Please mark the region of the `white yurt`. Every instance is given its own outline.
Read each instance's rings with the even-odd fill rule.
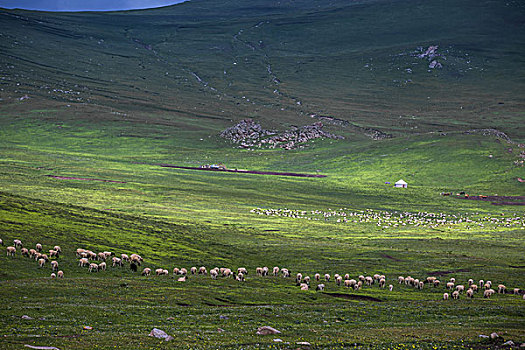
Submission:
[[[394,187],[399,188],[407,188],[408,184],[403,180],[401,179],[397,181],[394,185]]]

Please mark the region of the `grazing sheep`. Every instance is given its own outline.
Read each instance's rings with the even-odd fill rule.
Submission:
[[[479,280],[478,284],[480,289],[481,289],[483,288],[485,283],[484,280]]]
[[[46,262],[49,261],[49,257],[45,254],[42,254],[40,257],[44,259]]]
[[[381,288],[385,288],[386,284],[386,280],[382,278],[379,280],[379,287]]]
[[[49,250],[49,257],[54,258],[52,257],[58,258],[59,256],[59,252],[55,250]]]
[[[514,288],[513,290],[513,294],[517,295],[520,294],[520,289],[518,288]]]
[[[217,279],[218,273],[219,272],[215,269],[211,269],[213,270],[210,270],[210,277],[213,279]]]
[[[29,252],[29,256],[30,258],[34,258],[34,257],[37,252],[35,249],[30,249]]]
[[[80,259],[79,260],[79,266],[83,267],[89,265],[89,260],[86,258],[82,258]]]
[[[289,278],[290,276],[290,271],[288,270],[289,269],[283,268],[282,267],[281,272],[284,278]]]
[[[77,248],[75,252],[77,258],[79,258],[86,257],[82,255],[86,253],[86,250],[81,248]],[[37,247],[38,249],[38,245],[37,243]]]
[[[491,284],[487,283],[485,283],[484,288],[486,290],[491,289]]]
[[[106,262],[101,262],[98,266],[99,271],[105,271],[106,269]]]
[[[337,280],[338,277],[340,277],[340,275],[336,273],[335,275],[334,273],[334,280]]]
[[[441,282],[437,279],[433,281],[433,285],[434,287],[438,287],[439,286]]]
[[[34,261],[37,261],[41,258],[43,254],[42,254],[38,252],[36,252],[33,258],[36,260]]]
[[[104,252],[99,252],[97,255],[97,259],[101,261],[106,261],[106,254],[102,253]]]
[[[342,280],[343,280],[341,276],[337,276],[335,279],[335,281],[336,285],[340,286],[342,282]]]
[[[350,279],[350,275],[348,273],[344,275],[344,280],[349,280]]]
[[[502,284],[498,285],[498,293],[503,294],[507,293],[506,292],[506,286]]]
[[[398,279],[398,283],[400,284],[404,283],[405,279],[403,276],[399,276]]]
[[[179,272],[179,274],[184,276],[187,275],[188,272],[186,268],[181,268]]]
[[[323,284],[319,284],[318,286],[317,284],[316,291],[323,291],[325,289],[325,285]]]
[[[98,265],[95,263],[90,263],[89,266],[88,271],[91,272],[98,272]]]
[[[314,278],[316,281],[320,281],[320,274],[318,273],[317,272],[314,276]]]
[[[22,242],[20,241],[22,240],[16,239],[13,241],[13,245],[17,248],[22,248],[23,246]]]
[[[307,291],[309,288],[307,284],[303,283],[299,285],[301,286],[300,287],[301,291]]]
[[[16,252],[16,248],[13,246],[9,246],[6,248],[7,254],[7,256],[11,256],[14,257]]]
[[[262,268],[262,276],[268,276],[269,270],[269,268],[265,266],[265,267]]]
[[[190,270],[191,274],[193,275],[197,274],[197,268],[195,267],[191,267]]]
[[[350,281],[349,279],[345,279],[343,283],[345,287],[349,288],[350,287],[351,287]]]
[[[347,287],[356,287],[354,286],[358,283],[357,282],[355,279],[352,279],[348,280],[348,282],[345,281],[345,287],[347,283],[348,285]]]
[[[456,290],[460,293],[464,291],[465,289],[464,285],[457,285],[456,288]]]
[[[365,280],[365,284],[369,286],[371,286],[374,282],[372,277],[368,276],[366,276]]]
[[[274,276],[278,276],[279,270],[280,270],[279,267],[275,266],[274,268],[273,266],[273,274]]]
[[[59,278],[63,278],[64,276],[64,272],[61,270],[60,269],[57,273],[57,277]]]
[[[426,279],[426,282],[429,284],[433,284],[433,283],[437,278],[432,276],[428,276]]]
[[[261,276],[262,276],[263,271],[262,267],[257,267],[256,270],[256,275]]]
[[[470,285],[470,289],[474,290],[473,291],[473,292],[477,292],[478,288],[479,287],[475,284],[471,284],[473,285]]]
[[[61,247],[57,245],[55,246],[54,246],[53,250],[57,251],[59,254],[62,252]]]
[[[240,271],[237,275],[236,277],[235,275],[235,280],[240,281],[245,281],[244,274],[241,272]]]
[[[141,274],[143,276],[150,276],[151,272],[151,269],[146,267],[147,268],[144,268]]]
[[[55,261],[51,261],[51,266],[53,271],[58,271],[58,261],[54,260]]]
[[[490,280],[485,283],[487,284],[491,287],[492,286],[492,282]]]
[[[379,281],[380,277],[381,277],[380,274],[375,274],[374,273],[373,278],[375,281]]]
[[[304,280],[304,284],[305,283],[309,285],[310,285],[310,278],[309,276],[305,276],[303,280]]]
[[[457,290],[452,293],[452,298],[456,300],[459,299],[459,293]]]
[[[525,293],[523,296],[523,300],[525,300]]]
[[[389,291],[392,291],[393,290],[393,286],[391,283],[389,286]]]
[[[136,254],[131,254],[129,258],[132,263],[133,261],[136,265],[140,266],[143,261],[143,259],[140,255]]]
[[[237,273],[243,273],[241,274],[246,275],[248,274],[248,270],[247,269],[243,267],[239,267],[237,270]]]
[[[121,259],[117,257],[113,257],[112,260],[112,267],[120,266],[121,268],[123,265],[123,263]]]
[[[4,240],[0,239],[0,245],[3,245],[3,241]]]
[[[176,267],[173,269],[173,274],[176,275],[178,275],[180,271],[180,269]]]
[[[494,293],[495,295],[495,291],[492,289],[486,289],[484,292],[483,297],[486,298],[490,298]]]
[[[324,275],[324,277],[327,283],[328,282],[330,281],[330,276],[331,278],[330,273],[329,275],[328,273]]]
[[[451,279],[450,277],[450,282],[455,283],[456,281],[456,279],[452,277]]]
[[[466,293],[466,296],[469,298],[473,298],[474,292],[472,289],[468,289]]]
[[[205,275],[207,274],[207,270],[206,267],[202,266],[199,269],[198,273],[201,274]]]
[[[302,276],[303,277],[301,273],[297,273],[296,278],[296,282],[298,283],[302,280]]]
[[[424,282],[422,281],[420,281],[418,287],[417,285],[418,289],[422,290],[424,287]]]
[[[420,288],[419,287],[420,282],[419,279],[415,279],[412,281],[412,285],[416,288]]]
[[[42,258],[41,257],[38,261],[39,266],[40,268],[44,267],[46,260]]]
[[[157,268],[155,271],[156,275],[158,276],[163,274],[164,273],[164,269],[160,268]]]
[[[187,280],[187,276],[185,275],[183,276],[178,278],[177,281],[180,282],[185,282]]]
[[[130,260],[129,256],[126,254],[121,254],[121,260],[124,261],[129,262]]]
[[[468,282],[468,284],[469,286],[473,284],[474,282],[474,280],[473,279],[469,279]]]
[[[449,294],[448,293],[444,293],[443,296],[443,300],[448,300],[449,298]]]
[[[222,273],[222,276],[225,277],[234,276],[234,275],[231,269],[227,268],[225,268]],[[240,271],[239,273],[241,273]]]
[[[27,248],[21,248],[21,255],[24,256],[28,257],[30,256],[29,251]]]
[[[42,244],[38,243],[37,243],[35,247],[36,249],[36,251],[41,252],[43,249]]]
[[[365,281],[365,277],[363,275],[359,275],[358,278],[358,280],[364,282]]]
[[[56,278],[56,274],[55,273],[51,273],[50,277],[52,278],[50,279],[55,279]]]
[[[354,285],[354,290],[358,290],[361,289],[361,288],[363,284],[363,282],[362,281],[358,281],[357,284]]]
[[[448,289],[452,289],[450,290],[454,289],[454,283],[452,282],[447,282],[446,286],[447,288]]]

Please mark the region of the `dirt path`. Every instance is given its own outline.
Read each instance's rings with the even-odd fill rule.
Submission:
[[[253,171],[248,170],[226,169],[215,169],[209,168],[191,167],[179,166],[168,164],[154,164],[163,167],[192,170],[210,171],[221,172],[227,172],[236,173],[251,174],[266,175],[285,176],[304,177],[317,178],[321,178],[326,177],[326,175],[314,174],[295,173],[287,172],[275,172]]]

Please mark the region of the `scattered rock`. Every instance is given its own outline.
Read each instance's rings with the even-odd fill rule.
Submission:
[[[482,338],[490,338],[490,337],[486,335],[480,334],[479,337]]]
[[[91,330],[94,328],[90,326],[84,326],[83,329],[86,330]]]
[[[169,341],[175,339],[171,336],[170,336],[165,332],[159,329],[155,328],[153,328],[153,329],[149,334],[149,336],[155,337],[160,339],[164,339],[165,341]]]
[[[313,139],[320,138],[343,139],[344,137],[329,133],[322,130],[323,125],[320,121],[310,125],[299,127],[293,127],[289,130],[280,133],[263,129],[261,125],[250,119],[244,119],[237,124],[223,131],[220,136],[238,144],[240,148],[245,148],[250,149],[254,147],[282,148],[288,150],[296,148],[301,144]]]
[[[24,346],[32,349],[43,350],[60,350],[59,348],[46,346],[34,346],[26,344]]]
[[[23,315],[22,314],[21,319],[29,320],[33,320],[33,318],[27,315]]]
[[[274,342],[280,342],[278,343],[283,342],[283,340],[278,338],[273,339]]]
[[[175,318],[173,317],[168,317],[167,320],[175,320]]]
[[[491,333],[490,336],[491,339],[495,339],[499,338],[499,335],[498,334],[494,332],[495,333]]]
[[[508,346],[512,347],[516,344],[511,340],[508,341],[502,344],[502,346]]]
[[[272,327],[268,326],[263,326],[258,328],[256,334],[261,335],[278,334],[282,333],[280,331]]]
[[[302,346],[308,346],[312,345],[308,342],[304,341],[305,342],[298,342],[295,344]]]

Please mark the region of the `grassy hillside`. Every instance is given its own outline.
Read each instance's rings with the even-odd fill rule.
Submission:
[[[65,349],[96,348],[305,348],[304,340],[313,348],[448,349],[500,347],[504,341],[525,342],[523,206],[524,178],[524,80],[525,8],[519,1],[338,1],[194,0],[174,6],[151,10],[102,13],[50,13],[0,9],[0,238],[4,243],[0,257],[0,349],[18,349],[25,344]],[[320,121],[314,116],[326,116],[324,129],[345,139],[314,139],[293,150],[258,148],[243,149],[218,136],[222,130],[249,117],[267,129],[282,131]],[[142,255],[145,267],[169,269],[171,275],[143,277],[125,265],[94,274],[79,266],[74,251],[78,248]],[[19,238],[28,249],[42,242],[46,251],[59,244],[64,252],[58,260],[66,278],[52,281],[49,263],[40,269],[36,261],[20,255],[6,256],[5,248]],[[473,299],[442,300],[446,282],[452,277],[465,286],[469,278],[506,284],[509,292],[485,299],[479,291]],[[184,283],[171,274],[173,267],[248,267],[247,281],[193,275]],[[232,169],[327,175],[318,178],[219,172],[160,167],[163,163],[189,167],[220,163]],[[355,291],[333,283],[335,273],[354,277],[384,274],[393,291],[373,285]],[[301,291],[294,278],[298,272],[308,275],[330,273],[325,292],[314,291],[319,282],[312,281],[309,291]],[[442,280],[441,286],[418,289],[396,283],[399,275],[423,279],[430,275]],[[290,268],[292,278],[254,276],[257,266]],[[417,57],[435,44],[442,68],[429,69],[430,59]],[[147,336],[155,326],[175,337],[169,344]],[[270,325],[283,332],[274,336],[255,335],[258,326]],[[409,183],[407,190],[392,187],[400,177]],[[494,332],[501,336],[497,341],[478,337]],[[393,136],[374,141],[373,133]],[[492,131],[468,131],[495,128],[511,137]],[[471,199],[475,195],[498,197]]]

